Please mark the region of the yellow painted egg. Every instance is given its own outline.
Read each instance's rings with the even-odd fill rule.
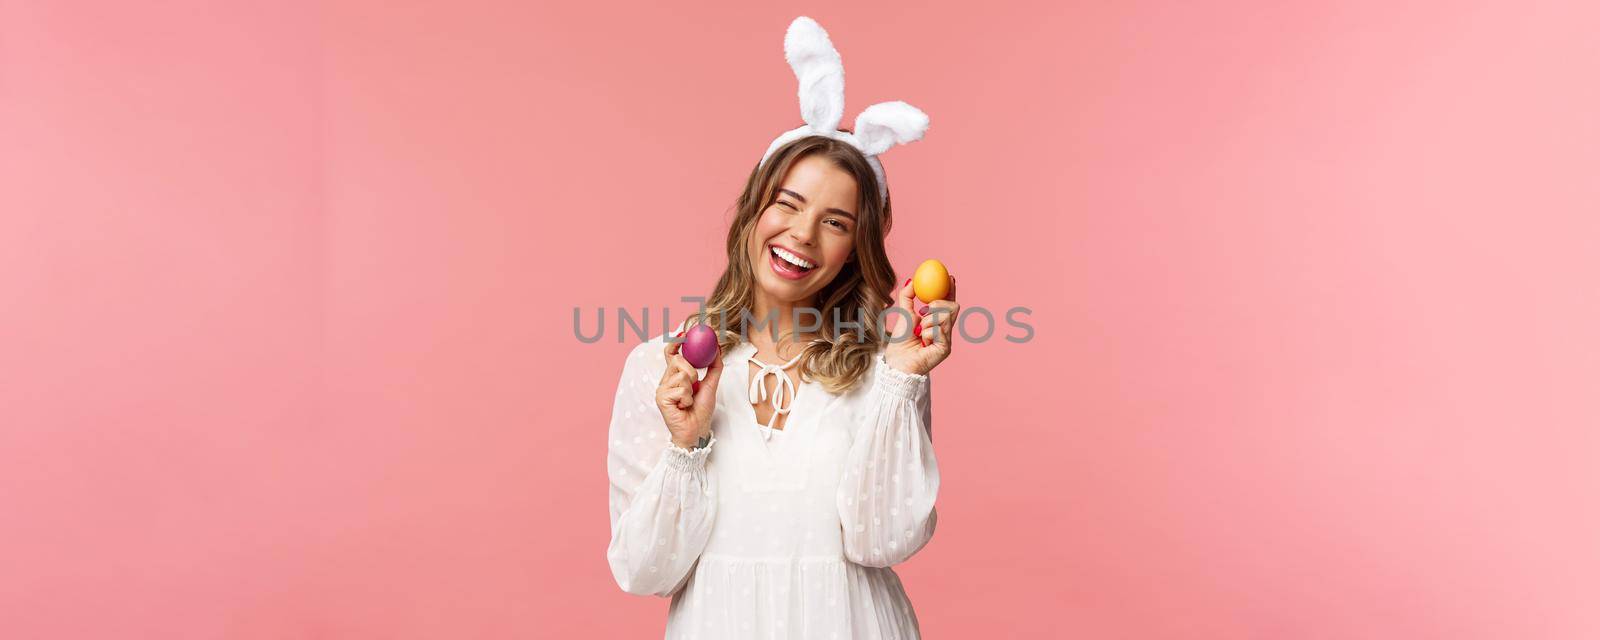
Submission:
[[[913,290],[917,298],[925,303],[943,299],[949,294],[949,273],[945,266],[937,260],[930,259],[923,262],[915,271],[913,275]]]

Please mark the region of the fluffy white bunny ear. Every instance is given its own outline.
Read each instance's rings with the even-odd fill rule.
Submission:
[[[863,152],[868,155],[879,155],[898,144],[905,144],[922,139],[929,125],[929,118],[924,112],[902,101],[875,103],[857,116],[854,133]]]
[[[825,135],[831,135],[838,127],[843,115],[844,99],[844,83],[842,61],[826,32],[818,23],[809,17],[802,16],[795,19],[788,28],[784,42],[785,55],[799,82],[799,95],[803,120],[813,129]]]

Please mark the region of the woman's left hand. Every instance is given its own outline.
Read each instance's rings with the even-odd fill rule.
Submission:
[[[896,305],[905,313],[889,312],[894,315],[917,319],[921,327],[921,336],[912,334],[910,327],[902,320],[898,329],[890,333],[884,355],[886,363],[904,372],[921,375],[925,375],[950,355],[956,321],[961,307],[956,301],[956,280],[951,276],[949,292],[946,299],[933,301],[927,306],[927,316],[919,316],[915,307],[917,301],[910,280],[896,292]]]

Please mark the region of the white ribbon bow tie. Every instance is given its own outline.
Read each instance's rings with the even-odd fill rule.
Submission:
[[[785,398],[791,405],[796,393],[793,383],[784,371],[797,363],[804,354],[802,353],[781,366],[768,364],[751,356],[750,361],[759,365],[760,368],[753,379],[748,394],[753,405],[763,400],[769,400],[764,384],[764,379],[769,375],[776,375],[778,382],[770,398],[770,403],[774,410],[763,432],[764,440],[770,441],[772,429],[779,415],[788,413],[791,407],[786,405]]]

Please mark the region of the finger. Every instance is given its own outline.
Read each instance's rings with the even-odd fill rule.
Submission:
[[[672,345],[668,344],[668,350],[664,354],[665,365],[663,368],[661,379],[661,384],[665,384],[668,379],[676,370],[671,364],[674,355],[671,351]]]
[[[692,385],[695,380],[694,376],[686,374],[680,370],[671,370],[667,380],[663,382],[663,386],[678,387],[688,390],[692,393]]]
[[[930,304],[929,315],[940,321],[950,319],[958,315],[960,307],[959,303],[947,300],[939,300]]]
[[[953,315],[960,306],[955,303],[943,300],[933,301],[928,307],[925,314],[918,320],[926,327],[945,322]]]
[[[948,335],[952,329],[958,304],[940,300],[930,304],[929,313],[920,320],[918,327],[920,336],[924,338],[923,342],[924,346],[937,342],[947,342]]]
[[[669,387],[681,387],[685,389],[689,389],[694,377],[685,375],[681,370],[672,369],[662,382],[660,386],[663,390]]]
[[[896,294],[896,305],[903,309],[915,318],[915,303],[916,301],[912,279],[908,279]]]
[[[962,302],[947,302],[949,311],[949,314],[946,315],[946,324],[954,327],[956,322],[962,318]]]
[[[941,325],[938,313],[930,313],[930,315],[923,317],[919,322],[917,335],[921,338],[921,344],[925,346],[935,341],[934,333]]]
[[[907,280],[895,293],[895,298],[890,313],[900,317],[896,324],[896,329],[891,332],[891,336],[900,336],[908,326],[914,329],[916,321],[919,317],[915,308],[916,301],[911,278]],[[895,308],[901,309],[904,313],[891,311]]]
[[[919,317],[913,313],[909,313],[899,306],[891,306],[883,313],[887,316],[893,316],[893,321],[886,317],[881,319],[888,342],[896,344],[914,340],[915,333]]]
[[[694,380],[698,379],[698,371],[680,354],[669,357],[669,365],[678,372],[684,374],[690,380]]]
[[[683,408],[680,405],[684,396],[684,388],[677,386],[672,386],[663,389],[658,395],[658,403],[663,407]]]
[[[688,381],[691,395],[698,395],[701,386],[699,371],[680,354],[672,357],[671,363]]]
[[[695,400],[694,395],[689,382],[685,381],[673,385],[673,395],[677,407],[681,409],[690,409],[694,404]]]
[[[697,382],[695,393],[703,402],[715,398],[719,384],[723,367],[720,357],[714,359],[706,371],[705,379]]]
[[[683,343],[682,341],[675,342],[669,339],[666,342],[663,352],[665,359],[670,362],[673,357],[677,355]],[[670,365],[667,370],[671,371]],[[676,337],[675,333],[673,337]]]
[[[929,326],[927,322],[930,317],[935,311],[935,307],[929,305],[925,305],[920,307],[916,310],[916,314],[913,318],[916,323],[913,331],[919,336],[921,331]]]
[[[960,305],[952,302],[949,313],[945,319],[941,322],[938,334],[938,342],[948,347],[952,344],[955,333],[955,327],[959,317]]]

